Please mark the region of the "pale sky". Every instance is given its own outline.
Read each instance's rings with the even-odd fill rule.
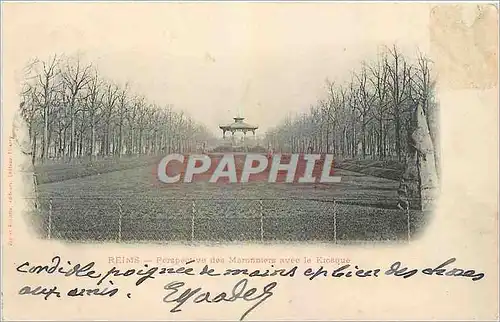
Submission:
[[[71,54],[81,51],[85,53],[85,59],[97,64],[103,76],[121,83],[129,81],[135,91],[160,104],[173,104],[176,109],[183,110],[218,133],[218,124],[231,122],[240,109],[247,122],[259,125],[261,134],[288,114],[307,109],[325,94],[324,86],[326,78],[340,81],[350,77],[350,70],[358,68],[362,60],[376,59],[377,46],[395,43],[404,51],[413,54],[418,47],[426,53],[429,45],[428,15],[430,10],[427,4],[407,4],[371,3],[359,4],[331,3],[96,3],[3,3],[3,49],[5,76],[12,77],[15,70],[19,71],[27,60],[36,56],[43,58],[55,53]]]

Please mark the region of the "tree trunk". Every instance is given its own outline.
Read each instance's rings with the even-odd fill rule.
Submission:
[[[91,128],[91,132],[90,149],[90,160],[93,160],[94,158],[94,153],[96,140],[95,135],[95,117],[94,113],[92,113],[91,118],[91,125],[90,123]]]
[[[48,110],[49,108],[47,104],[44,107],[44,120],[43,137],[42,156],[42,162],[44,162],[47,156],[49,143],[48,137],[49,125],[48,114]]]
[[[122,144],[123,126],[123,118],[121,115],[119,125],[118,142],[118,155],[121,156],[122,152]]]
[[[74,106],[74,102],[71,103],[70,114],[71,125],[70,134],[70,160],[74,158],[75,156],[75,123]]]
[[[379,158],[382,158],[383,156],[383,122],[381,118],[379,121],[379,127],[378,144],[378,152]]]
[[[33,137],[33,143],[32,160],[32,164],[35,165],[37,149],[37,138],[35,134]]]
[[[396,154],[399,162],[400,160],[401,162],[401,144],[400,140],[401,122],[399,113],[399,109],[400,108],[396,107],[395,120],[395,144]]]
[[[362,144],[362,156],[364,160],[366,157],[366,130],[365,117],[363,114],[362,118],[361,122],[362,122],[361,126]]]

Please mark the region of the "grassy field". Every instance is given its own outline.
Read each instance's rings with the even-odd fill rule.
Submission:
[[[337,175],[342,176],[342,182],[331,184],[294,184],[253,182],[244,184],[211,184],[202,182],[168,185],[160,184],[155,177],[155,159],[151,157],[140,161],[114,165],[107,168],[116,170],[104,171],[91,175],[82,175],[72,178],[67,173],[66,180],[50,180],[39,184],[40,214],[43,218],[43,235],[61,239],[79,241],[87,240],[140,241],[256,241],[336,241],[340,243],[355,241],[387,241],[406,240],[408,231],[407,214],[396,208],[398,181],[382,178],[337,168]],[[410,215],[410,229],[415,232],[421,225],[422,214],[412,211]],[[77,165],[72,165],[73,171],[81,173]]]
[[[395,180],[400,180],[405,169],[404,164],[401,162],[388,160],[384,161],[374,160],[359,160],[351,159],[349,160],[343,160],[336,163],[336,167],[343,169],[357,172],[372,176],[388,179]]]
[[[90,160],[90,158],[80,159],[74,159],[70,161],[54,160],[48,160],[43,163],[38,162],[35,167],[35,171],[37,175],[37,180],[39,184],[43,184],[47,183],[56,182],[83,177],[134,168],[153,164],[160,160],[161,157],[143,156],[128,156],[126,157],[112,157],[100,158],[96,160]]]

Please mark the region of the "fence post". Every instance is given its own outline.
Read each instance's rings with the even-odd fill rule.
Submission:
[[[336,201],[334,198],[333,205],[333,218],[334,224],[333,222],[334,228],[334,242],[336,245],[337,241],[337,229],[336,225],[337,225],[336,211],[337,211]]]
[[[261,241],[264,241],[264,233],[263,216],[263,205],[262,200],[259,200],[260,216],[260,227]]]
[[[118,228],[118,242],[121,243],[122,237],[122,206],[120,201],[118,200],[119,215]]]
[[[191,240],[194,241],[194,237],[195,223],[195,211],[196,213],[195,204],[195,200],[193,200],[192,203],[192,215],[191,232]]]
[[[47,236],[49,240],[51,239],[52,219],[52,198],[50,198],[49,201],[48,221],[48,236]]]
[[[33,176],[34,184],[35,193],[35,197],[36,197],[38,192],[38,187],[37,189],[38,183],[37,176],[34,172]]]

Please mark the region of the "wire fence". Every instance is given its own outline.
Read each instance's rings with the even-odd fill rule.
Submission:
[[[392,200],[381,200],[339,199],[207,199],[185,198],[180,199],[152,198],[55,198],[38,199],[38,212],[41,216],[41,230],[44,237],[49,239],[82,240],[104,240],[122,242],[137,241],[328,241],[332,242],[410,240],[418,223],[420,212],[412,210],[403,210],[393,207],[372,206],[383,201],[387,204],[396,202]]]

